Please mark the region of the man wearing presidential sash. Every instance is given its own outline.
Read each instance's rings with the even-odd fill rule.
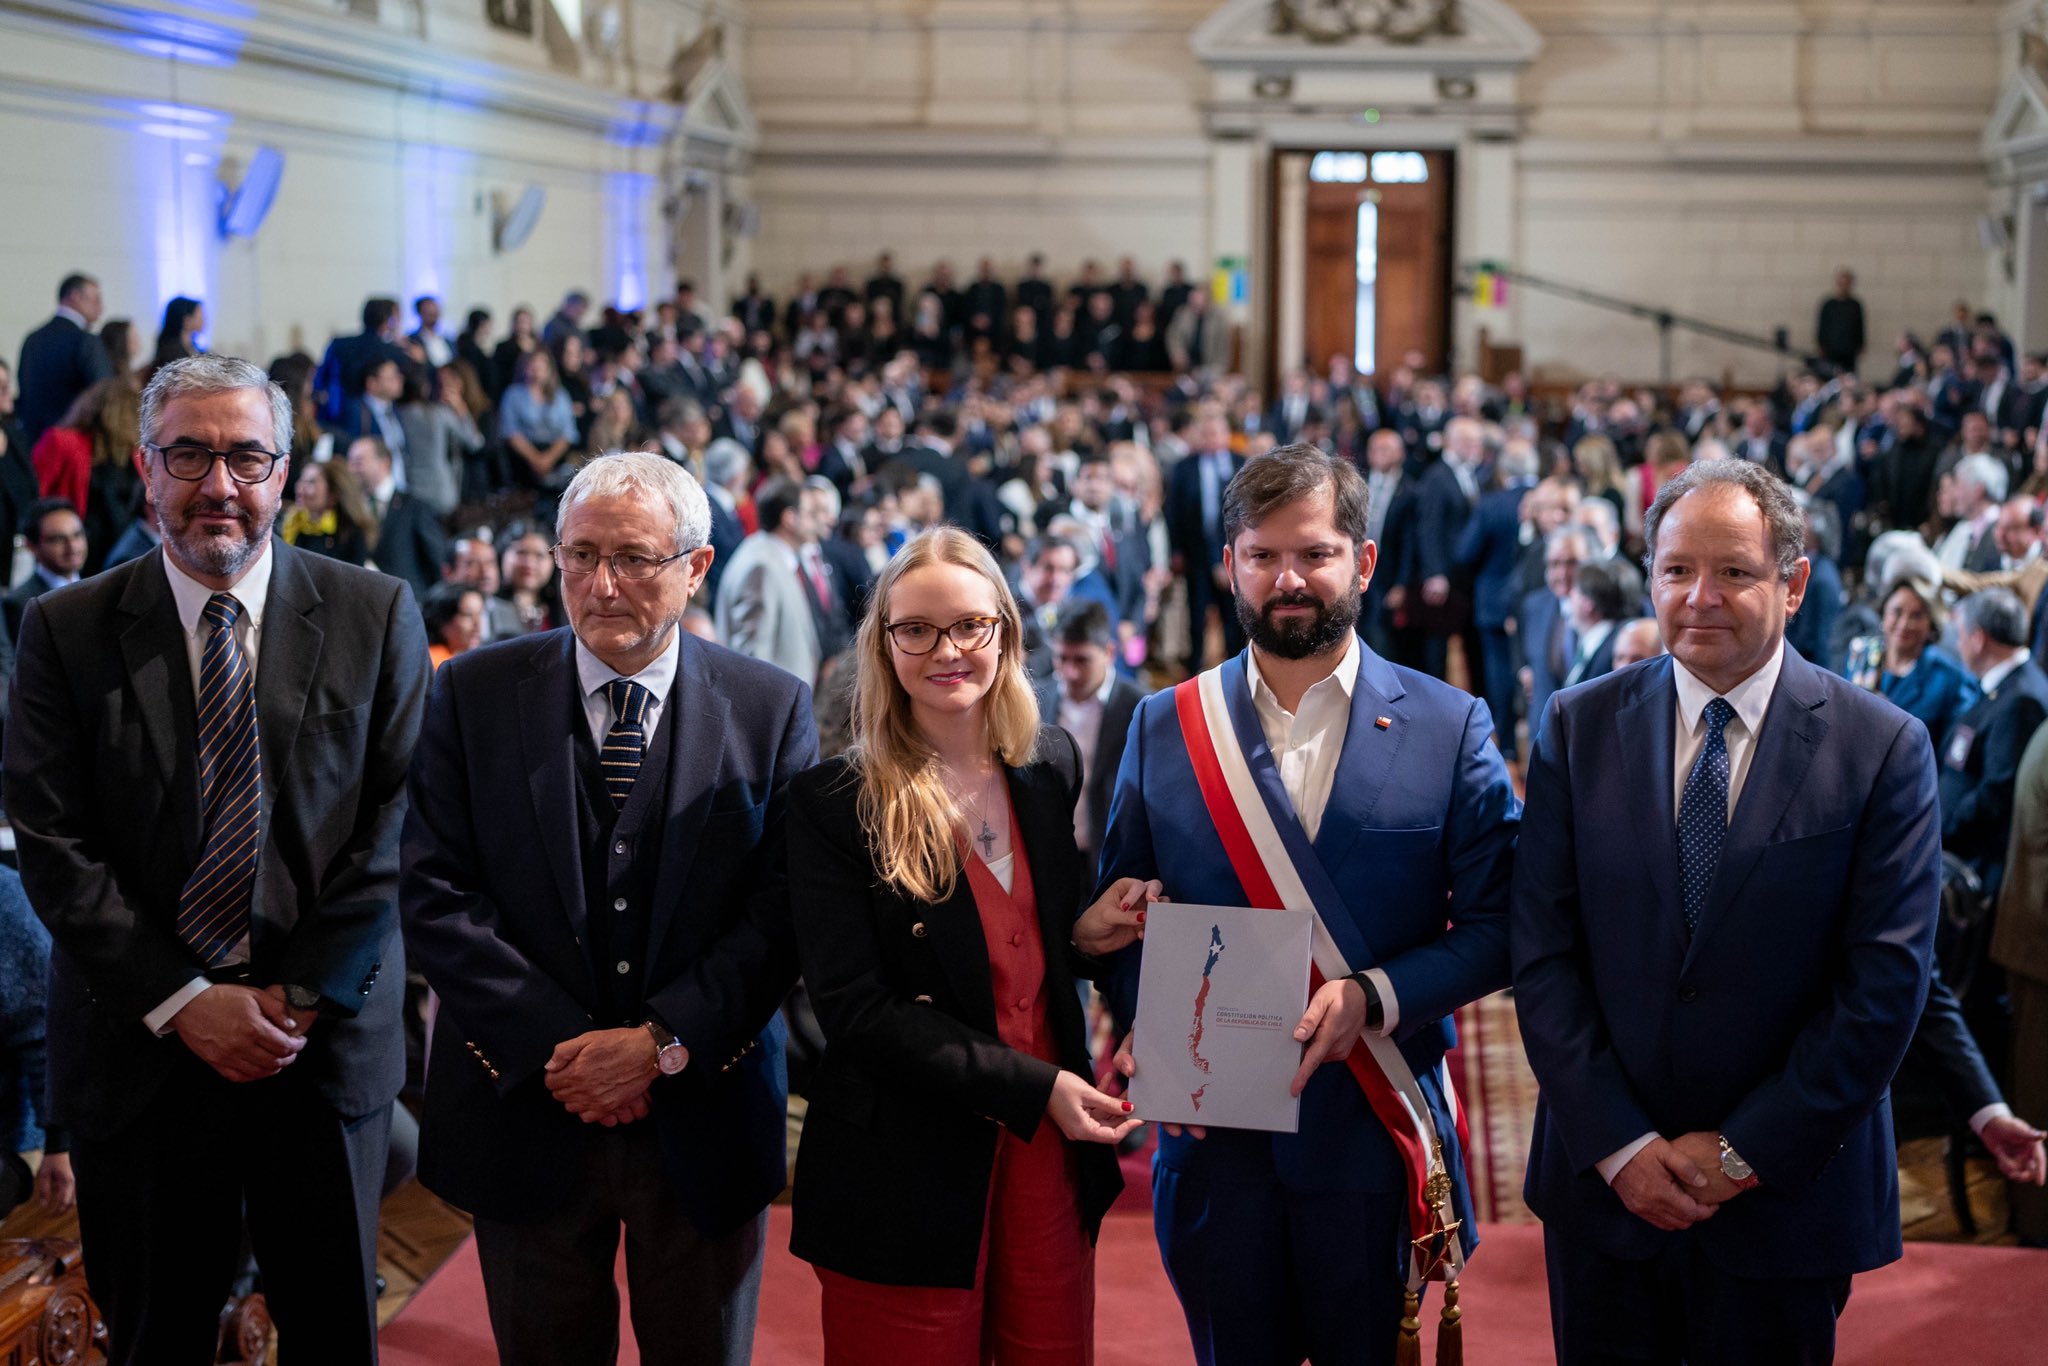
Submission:
[[[1313,992],[1295,1036],[1306,1046],[1292,1087],[1301,1100],[1298,1133],[1166,1128],[1153,1177],[1156,1233],[1202,1366],[1387,1363],[1414,1349],[1414,1297],[1428,1277],[1454,1278],[1474,1239],[1458,1108],[1443,1061],[1456,1008],[1507,984],[1507,902],[1519,809],[1482,700],[1379,658],[1358,639],[1354,623],[1375,563],[1365,481],[1350,464],[1297,444],[1248,461],[1224,495],[1225,565],[1250,644],[1247,651],[1139,707],[1113,792],[1101,877],[1159,878],[1173,901],[1315,911]],[[1127,950],[1114,993],[1120,1018],[1132,1019],[1138,955]],[[1117,1065],[1131,1073],[1128,1041]]]

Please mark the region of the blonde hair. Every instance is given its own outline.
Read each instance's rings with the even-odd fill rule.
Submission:
[[[886,565],[874,587],[854,648],[856,661],[852,757],[858,776],[857,810],[884,880],[919,900],[934,904],[952,895],[962,868],[958,833],[965,828],[964,813],[945,787],[941,757],[918,730],[909,698],[897,678],[886,616],[893,588],[908,574],[932,564],[952,564],[978,572],[993,588],[1001,621],[995,642],[1000,654],[995,679],[982,701],[984,730],[991,754],[1012,768],[1029,762],[1040,722],[1036,698],[1024,669],[1021,613],[993,558],[979,542],[953,526],[939,526],[916,536]]]

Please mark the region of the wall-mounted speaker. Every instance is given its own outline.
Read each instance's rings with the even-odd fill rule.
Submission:
[[[501,255],[516,250],[529,238],[537,225],[545,204],[545,191],[537,185],[528,185],[514,202],[507,202],[507,195],[493,193],[493,249]]]
[[[221,238],[254,237],[271,208],[281,181],[285,162],[284,154],[272,146],[259,146],[243,170],[238,182],[232,185],[222,184],[218,220],[218,230]]]

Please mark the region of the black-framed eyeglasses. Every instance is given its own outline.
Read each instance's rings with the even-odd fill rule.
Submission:
[[[601,562],[608,562],[614,578],[629,581],[643,581],[653,578],[667,565],[692,553],[684,551],[665,557],[657,557],[631,551],[619,551],[607,555],[589,546],[558,543],[551,547],[550,555],[557,567],[566,574],[583,575],[594,573]]]
[[[224,462],[233,481],[246,485],[260,484],[270,477],[278,461],[285,458],[283,453],[252,447],[221,451],[193,443],[173,443],[168,446],[146,441],[146,446],[158,454],[166,470],[172,477],[188,482],[200,482],[207,478],[216,462]]]
[[[956,648],[963,653],[985,647],[993,640],[1003,619],[996,616],[971,616],[957,620],[944,628],[918,619],[889,624],[885,629],[897,648],[907,655],[922,656],[936,650],[941,634],[950,639]]]

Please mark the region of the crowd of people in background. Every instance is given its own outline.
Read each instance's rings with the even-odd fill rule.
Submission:
[[[1556,693],[1661,651],[1640,568],[1645,512],[1672,477],[1709,455],[1749,460],[1790,485],[1805,513],[1812,579],[1787,639],[1801,655],[1891,699],[1925,723],[1940,762],[1943,819],[1955,886],[1978,910],[1944,927],[1939,963],[2021,1115],[2048,1117],[2048,936],[2005,931],[2000,890],[2048,878],[2048,732],[2048,561],[2042,546],[2048,483],[2048,355],[2019,353],[1991,316],[1958,302],[1952,320],[1870,357],[1846,271],[1821,315],[1820,354],[1759,391],[1696,378],[1674,389],[1635,388],[1606,376],[1563,387],[1453,371],[1415,350],[1371,376],[1342,356],[1281,374],[1271,392],[1239,368],[1231,322],[1178,262],[1153,283],[1127,257],[1109,274],[1092,261],[1055,283],[1038,255],[1013,279],[984,257],[964,282],[942,261],[911,282],[885,252],[862,280],[846,264],[803,275],[779,298],[753,276],[731,300],[702,299],[690,281],[644,309],[602,306],[579,290],[551,310],[471,308],[456,325],[437,298],[369,298],[356,333],[267,365],[293,406],[291,502],[277,525],[286,542],[405,579],[424,613],[434,660],[565,623],[553,546],[557,504],[578,469],[603,452],[650,451],[686,468],[709,495],[714,559],[685,621],[689,629],[813,684],[824,755],[848,744],[852,647],[874,582],[908,539],[945,522],[991,551],[1016,594],[1043,713],[1077,735],[1084,774],[1076,838],[1098,854],[1109,782],[1135,697],[1244,646],[1223,562],[1223,491],[1249,456],[1298,442],[1353,461],[1367,481],[1377,558],[1358,632],[1384,658],[1452,680],[1486,700],[1504,756],[1525,761]],[[0,369],[0,525],[18,532],[25,555],[4,602],[8,628],[36,594],[147,553],[159,540],[135,465],[141,391],[153,369],[199,350],[207,328],[204,301],[173,299],[151,346],[82,273],[61,281],[57,310]],[[2022,1125],[1996,1094],[1972,1096],[1962,1115],[1998,1156],[2017,1152]],[[2030,1241],[2048,1240],[2048,1200],[2030,1188],[2015,1196],[2016,1227]]]

